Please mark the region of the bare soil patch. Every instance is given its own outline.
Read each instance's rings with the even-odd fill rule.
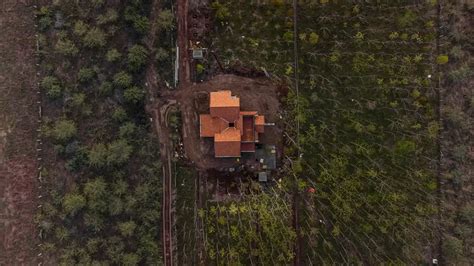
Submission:
[[[37,234],[33,220],[36,211],[37,187],[36,134],[38,114],[35,62],[35,31],[33,14],[34,10],[26,1],[3,1],[0,5],[0,160],[0,265],[31,265],[36,263],[36,254]]]
[[[199,136],[199,114],[208,112],[209,101],[208,96],[209,92],[225,89],[231,90],[234,95],[240,97],[241,106],[241,110],[256,110],[261,114],[265,115],[267,123],[275,123],[275,126],[266,126],[264,135],[261,135],[260,143],[277,145],[279,155],[282,151],[282,129],[281,120],[279,114],[280,107],[278,87],[271,81],[265,78],[252,79],[233,75],[218,75],[209,81],[202,83],[191,85],[176,92],[176,96],[182,112],[183,120],[183,139],[186,155],[199,169],[222,168],[236,166],[238,163],[235,158],[223,159],[215,159],[213,155],[213,144],[212,139],[201,139]]]

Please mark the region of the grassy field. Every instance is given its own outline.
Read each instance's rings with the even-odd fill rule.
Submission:
[[[313,187],[317,190],[314,196],[303,195],[302,218],[305,260],[316,264],[349,262],[374,263],[402,262],[415,263],[434,253],[435,225],[432,218],[437,212],[434,199],[436,190],[436,142],[438,131],[435,83],[436,73],[434,66],[444,60],[435,56],[435,7],[430,1],[416,4],[412,1],[378,1],[356,4],[349,1],[316,1],[299,3],[297,33],[293,31],[293,6],[282,1],[254,2],[236,1],[215,1],[213,5],[218,21],[213,47],[222,60],[230,65],[238,61],[256,68],[262,67],[275,76],[285,77],[292,88],[287,99],[288,113],[288,134],[298,138],[302,155],[296,162],[292,171],[298,175],[300,189]],[[299,99],[294,87],[293,41],[295,36],[299,44]],[[287,155],[296,156],[297,146],[287,148]]]

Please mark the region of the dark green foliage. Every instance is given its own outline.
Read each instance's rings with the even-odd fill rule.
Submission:
[[[41,88],[45,89],[46,91],[47,96],[52,99],[56,99],[60,97],[62,93],[62,88],[61,88],[59,80],[55,77],[51,76],[45,76],[41,82]]]
[[[96,73],[94,69],[92,68],[81,68],[78,73],[78,78],[79,82],[85,83],[90,81],[95,77]]]
[[[127,102],[131,103],[136,104],[142,101],[144,101],[143,100],[145,96],[145,92],[142,88],[135,86],[129,88],[124,91],[124,97]]]
[[[124,71],[123,71],[114,75],[113,81],[114,85],[118,87],[119,88],[125,88],[129,87],[132,83],[132,76],[126,72]]]
[[[133,71],[137,71],[141,69],[145,64],[147,60],[148,56],[148,52],[146,48],[140,45],[134,45],[129,49],[128,54],[128,67]]]
[[[86,199],[81,195],[76,193],[70,193],[72,194],[68,194],[64,197],[63,204],[63,208],[66,214],[73,216],[84,207],[85,207],[86,203]]]
[[[106,35],[101,29],[97,27],[92,27],[94,28],[89,29],[87,33],[85,34],[83,38],[83,42],[86,47],[93,48],[101,47],[105,46],[106,42]]]
[[[51,130],[51,136],[57,141],[63,142],[69,140],[76,135],[77,131],[76,125],[74,121],[68,120],[60,120],[56,122],[54,126]]]

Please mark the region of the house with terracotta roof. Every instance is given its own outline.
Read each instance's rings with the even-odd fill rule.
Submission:
[[[259,134],[264,133],[265,119],[263,115],[259,115],[257,111],[240,111],[240,100],[237,96],[233,96],[229,89],[210,93],[210,114],[200,114],[200,137],[207,138],[214,138],[214,143],[215,157],[241,157],[241,152],[255,152],[255,145],[259,140]]]

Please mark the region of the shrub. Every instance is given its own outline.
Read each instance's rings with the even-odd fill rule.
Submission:
[[[113,81],[114,85],[115,85],[120,88],[125,88],[129,87],[132,83],[132,76],[126,72],[124,71],[123,71],[114,75],[114,79]]]
[[[85,46],[91,48],[99,47],[103,47],[106,43],[106,36],[104,32],[100,29],[96,27],[94,27],[88,31],[84,37],[83,40]]]
[[[75,44],[70,40],[68,39],[59,39],[56,44],[55,47],[56,51],[60,54],[66,56],[76,56],[79,51]]]
[[[72,216],[74,215],[86,205],[86,200],[82,195],[75,193],[69,193],[71,194],[66,194],[62,202],[63,210],[64,208],[65,213]]]
[[[52,130],[52,135],[55,140],[64,142],[70,139],[76,135],[77,131],[74,121],[68,120],[61,120],[57,122],[56,122]]]
[[[136,86],[132,86],[134,87],[129,88],[124,91],[124,97],[127,102],[131,103],[136,104],[142,101],[145,97],[145,92],[143,89]]]
[[[106,60],[109,62],[114,62],[118,60],[121,56],[121,53],[116,49],[112,49],[108,51],[106,55]]]
[[[132,70],[138,70],[143,67],[144,63],[145,64],[148,57],[148,52],[146,48],[140,45],[134,45],[129,49],[128,54],[128,60],[129,68]]]

